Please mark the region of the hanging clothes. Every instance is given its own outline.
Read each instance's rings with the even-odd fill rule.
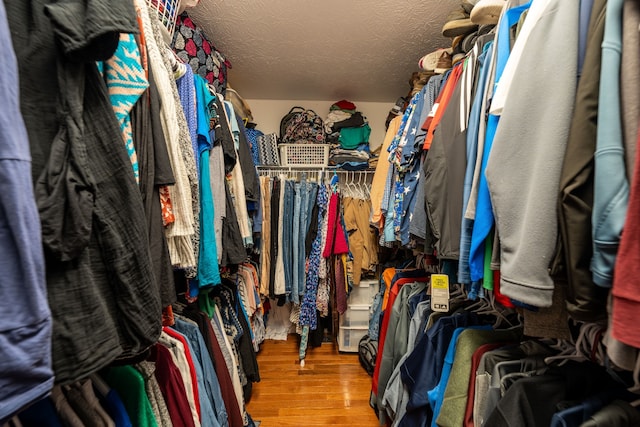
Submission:
[[[137,33],[135,11],[129,2],[117,2],[109,5],[109,10],[79,8],[90,16],[71,12],[71,3],[46,5],[47,15],[44,7],[33,9],[25,4],[8,5],[7,12],[12,29],[14,46],[21,46],[17,54],[21,77],[21,102],[26,121],[39,124],[28,129],[34,161],[32,169],[43,228],[43,239],[49,258],[47,276],[49,302],[55,319],[52,342],[54,368],[57,380],[62,383],[83,377],[108,364],[117,357],[133,355],[155,342],[160,329],[161,307],[149,252],[143,203],[104,83],[94,62],[110,58],[118,45],[118,33]],[[29,47],[36,41],[43,50],[41,55],[31,56]],[[73,194],[66,194],[64,188],[70,179],[75,183]],[[70,289],[83,295],[82,300],[70,297]],[[19,23],[38,22],[29,31]],[[61,39],[63,33],[75,36]],[[63,209],[70,204],[75,209]]]
[[[164,42],[160,33],[159,24],[155,16],[150,16],[151,12],[144,1],[136,0],[141,11],[141,19],[146,36],[147,50],[149,63],[157,83],[161,101],[162,124],[171,164],[176,181],[175,185],[169,187],[169,193],[176,221],[166,227],[165,231],[173,264],[178,267],[191,268],[195,274],[197,250],[194,240],[199,235],[199,231],[194,228],[198,215],[196,202],[198,197],[197,176],[192,144],[184,112],[179,107],[179,98],[175,84],[169,71],[171,67],[164,48]]]
[[[597,136],[597,101],[599,89],[602,38],[604,33],[605,1],[595,1],[592,10],[583,69],[577,89],[575,106],[561,176],[559,206],[558,214],[559,220],[560,243],[556,250],[563,255],[564,259],[558,261],[561,265],[554,265],[553,270],[566,273],[567,287],[567,308],[572,317],[581,321],[595,321],[606,317],[606,291],[595,286],[589,266],[593,252],[591,240],[591,219],[593,204],[593,158]]]
[[[492,40],[484,45],[483,51],[478,57],[479,72],[475,96],[473,100],[469,118],[466,143],[466,162],[463,189],[462,212],[462,220],[460,234],[460,249],[458,279],[461,283],[471,285],[472,300],[479,291],[480,283],[476,281],[472,285],[469,262],[469,256],[473,226],[473,219],[466,216],[467,207],[471,196],[472,185],[479,153],[481,153],[480,141],[480,127],[484,123],[482,111],[485,90],[489,76],[490,66],[489,62],[492,56],[494,46]]]
[[[51,312],[46,300],[45,261],[42,249],[42,240],[38,212],[33,193],[28,135],[20,110],[18,65],[11,41],[4,3],[0,5],[0,64],[4,71],[0,90],[3,100],[3,120],[0,126],[0,215],[0,245],[3,255],[1,265],[3,277],[0,281],[0,309],[8,316],[4,319],[2,334],[6,343],[0,351],[0,403],[0,424],[10,418],[25,405],[39,400],[51,390],[54,381],[51,358]]]
[[[205,82],[198,76],[195,80],[196,99],[198,103],[197,118],[198,157],[202,166],[200,170],[200,201],[201,205],[200,212],[200,241],[198,259],[197,286],[190,286],[190,297],[192,298],[198,295],[199,289],[221,284],[218,261],[218,251],[215,224],[215,214],[210,167],[210,157],[213,146],[211,131],[214,131],[216,118],[215,113],[211,106],[216,98],[209,91]]]
[[[376,234],[369,225],[369,221],[370,213],[372,209],[370,201],[357,198],[343,197],[342,202],[344,216],[345,230],[348,236],[349,250],[353,258],[352,269],[352,279],[355,286],[359,286],[363,271],[374,271],[375,267],[378,263],[377,244]]]
[[[621,57],[622,23],[622,15],[623,1],[616,0],[607,2],[602,52],[602,59],[598,105],[598,121],[596,147],[594,161],[594,200],[592,218],[593,255],[590,266],[596,286],[611,287],[612,283],[614,266],[628,205],[629,184],[625,174],[611,173],[625,168],[620,105],[620,96],[621,90],[619,78]],[[606,108],[610,104],[612,108]]]
[[[577,47],[579,9],[577,5],[551,1],[546,8],[537,8],[537,2],[533,3],[497,88],[491,109],[493,115],[501,112],[497,101],[503,93],[505,100],[485,172],[501,246],[501,292],[513,299],[539,307],[549,307],[552,301],[553,283],[548,273],[557,237],[557,189],[570,126],[577,80]],[[529,70],[537,64],[550,64],[569,55],[561,72],[554,70],[554,86],[545,85],[549,93],[561,92],[553,109],[525,107],[521,100],[545,96],[540,87],[548,83],[542,73],[536,74],[538,81],[520,71]],[[549,43],[550,37],[567,32],[563,39],[566,44]],[[511,173],[505,178],[505,164],[509,164]],[[535,114],[537,121],[528,120],[531,114]],[[535,243],[526,237],[535,234]],[[544,14],[548,10],[555,10],[554,15]],[[512,70],[513,78],[507,81]],[[544,122],[549,126],[538,126]]]
[[[140,175],[139,188],[142,195],[148,227],[148,236],[153,264],[153,272],[159,287],[158,292],[161,297],[162,307],[170,306],[176,300],[176,292],[171,261],[162,219],[162,207],[160,197],[160,191],[163,186],[171,185],[175,182],[160,121],[160,99],[152,72],[149,72],[149,90],[142,94],[140,101],[136,103],[131,112],[131,119],[132,135],[137,157]]]

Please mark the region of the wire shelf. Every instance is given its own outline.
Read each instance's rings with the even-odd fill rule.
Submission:
[[[288,179],[292,179],[298,181],[303,179],[318,182],[329,182],[334,174],[338,175],[339,179],[339,187],[340,191],[343,195],[357,198],[369,199],[372,182],[375,170],[348,171],[338,169],[332,166],[317,168],[302,168],[287,166],[259,166],[257,168],[259,176],[264,176],[272,178],[284,176]]]
[[[149,7],[157,12],[161,22],[168,32],[171,39],[174,33],[181,0],[146,0]]]

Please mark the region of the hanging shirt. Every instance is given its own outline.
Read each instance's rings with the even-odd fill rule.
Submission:
[[[27,133],[20,110],[18,69],[6,17],[4,4],[0,4],[0,62],[3,72],[0,78],[0,93],[2,97],[2,121],[0,125],[0,254],[0,267],[2,274],[0,281],[0,310],[3,314],[2,331],[3,343],[0,353],[0,419],[7,419],[23,407],[44,397],[53,387],[53,373],[51,363],[51,314],[47,299],[44,258],[40,225],[31,176],[31,158]]]
[[[201,423],[204,426],[221,427],[213,407],[215,401],[210,397],[207,378],[205,377],[200,348],[198,348],[198,354],[196,354],[193,340],[184,333],[175,326],[171,328],[164,328],[166,332],[181,342],[184,346],[185,354],[190,362],[192,380],[198,392],[196,399],[197,408]]]
[[[199,197],[197,186],[197,175],[191,139],[183,110],[179,107],[180,101],[173,77],[169,72],[170,67],[164,42],[160,33],[160,21],[150,19],[147,2],[140,0],[135,0],[139,9],[147,48],[149,63],[161,100],[161,122],[176,183],[168,188],[176,221],[164,228],[173,266],[186,268],[195,274],[197,255],[195,238],[199,224],[196,220],[198,204],[193,201]]]
[[[415,145],[418,137],[418,133],[424,133],[420,127],[421,123],[420,120],[423,116],[423,112],[427,109],[426,104],[426,93],[428,89],[426,85],[422,90],[415,95],[416,103],[407,124],[406,132],[403,137],[400,143],[400,147],[402,147],[399,164],[397,166],[399,171],[406,172],[413,167],[421,151],[421,147]]]
[[[157,425],[149,400],[146,394],[144,379],[141,373],[131,366],[130,365],[111,367],[106,370],[103,375],[105,380],[117,393],[121,399],[129,415],[132,419],[133,425],[143,427],[157,427]]]
[[[440,91],[445,75],[438,75],[431,76],[425,87],[424,102],[421,115],[418,120],[418,129],[415,136],[414,146],[421,148],[415,154],[421,153],[421,163],[416,190],[417,193],[412,202],[412,206],[408,210],[411,214],[409,221],[410,223],[408,232],[412,235],[424,240],[427,239],[427,224],[428,220],[425,205],[424,181],[425,175],[423,172],[424,158],[425,153],[422,149],[427,133],[421,126],[427,118],[431,110]],[[401,238],[403,236],[401,230]]]
[[[517,68],[522,56],[527,48],[527,41],[546,9],[552,0],[537,0],[529,3],[530,7],[527,12],[525,21],[522,25],[512,49],[508,55],[508,59],[500,76],[496,83],[494,92],[489,112],[494,115],[501,115],[507,97],[512,83],[516,73]]]
[[[322,233],[318,233],[313,243],[308,262],[305,291],[300,311],[300,326],[309,326],[311,330],[315,330],[317,326],[316,296],[318,287],[319,275],[318,273],[322,251],[323,238]],[[318,213],[318,223],[321,224],[325,218],[328,201],[328,195],[326,186],[321,185],[318,190],[317,199],[316,203],[319,208]]]
[[[254,165],[256,166],[260,165],[258,137],[264,136],[264,133],[259,130],[255,128],[247,127],[245,130],[246,137],[248,142],[250,146],[251,154]]]
[[[591,322],[602,320],[607,316],[606,306],[608,289],[594,286],[590,264],[593,252],[592,231],[592,224],[594,157],[597,135],[599,81],[601,69],[601,58],[606,9],[606,0],[597,0],[591,13],[591,25],[589,31],[589,38],[583,71],[578,84],[572,122],[564,158],[563,168],[560,180],[560,188],[558,218],[560,238],[556,249],[559,256],[555,257],[555,263],[551,268],[551,274],[565,276],[568,282],[567,291],[567,310],[574,320]],[[637,23],[633,32],[638,33]],[[607,345],[609,353],[613,346]],[[618,362],[614,360],[616,366],[621,366]]]
[[[374,174],[371,187],[370,198],[372,205],[372,212],[370,222],[380,230],[383,222],[382,212],[383,208],[383,194],[385,190],[385,186],[384,182],[389,170],[390,162],[381,155]],[[380,153],[387,153],[391,143],[398,131],[402,117],[397,115],[390,123],[385,136]]]
[[[466,211],[471,192],[472,182],[476,166],[476,162],[478,149],[478,135],[480,131],[480,122],[485,120],[481,108],[487,80],[489,76],[490,60],[493,50],[493,42],[489,42],[485,46],[483,51],[478,58],[478,64],[480,71],[469,119],[466,143],[466,164],[463,188],[463,214]],[[471,284],[471,279],[469,267],[469,255],[473,225],[473,220],[467,218],[463,215],[461,226],[458,279],[460,283],[467,284]]]
[[[406,136],[408,129],[408,124],[411,117],[416,104],[419,99],[416,94],[411,100],[404,113],[402,117],[398,131],[389,146],[388,150],[389,156],[388,158],[390,163],[397,165],[401,164],[400,163],[401,155],[401,149],[399,149],[401,142]]]
[[[95,63],[110,58],[117,47],[119,33],[137,33],[136,13],[130,1],[115,1],[87,8],[83,1],[50,2],[37,8],[26,2],[5,2],[13,45],[20,69],[20,99],[32,159],[31,168],[40,215],[42,241],[53,257],[46,265],[49,307],[57,321],[53,323],[53,334],[50,341],[33,330],[29,335],[40,344],[29,347],[48,353],[38,357],[43,361],[52,355],[57,382],[73,382],[109,364],[126,350],[126,356],[138,353],[156,341],[160,330],[161,305],[150,256],[144,206],[104,83]],[[38,289],[31,279],[16,289],[14,281],[11,290],[21,292],[19,297],[4,301],[24,301],[26,294],[34,305],[31,310],[12,315],[18,304],[5,311],[13,322],[24,322],[26,312],[44,322],[47,317],[37,302]],[[47,381],[48,369],[40,370],[44,364],[33,361],[35,368],[29,369],[33,379]],[[3,119],[19,123],[7,113],[12,97],[3,93]],[[3,60],[4,79],[16,74]],[[26,159],[24,152],[11,153],[11,159]],[[28,216],[25,211],[22,228],[28,226]],[[28,193],[21,189],[20,198],[28,198]],[[45,340],[51,343],[51,352],[46,350]],[[7,37],[2,40],[7,48],[11,42]],[[17,90],[19,84],[15,80],[11,87]],[[9,167],[2,166],[3,173],[9,173]],[[9,198],[11,194],[3,191],[3,197]],[[13,329],[10,322],[4,326]]]
[[[629,195],[629,185],[625,171],[625,155],[623,142],[620,103],[620,75],[622,32],[622,12],[623,0],[612,0],[607,2],[606,11],[604,37],[602,45],[602,65],[600,79],[597,137],[595,157],[594,199],[592,219],[594,250],[591,265],[594,283],[603,287],[611,287],[617,253],[626,215]]]
[[[464,176],[464,165],[466,150],[466,129],[461,131],[460,121],[461,103],[463,92],[462,84],[465,80],[460,78],[451,96],[450,101],[442,115],[437,132],[432,140],[431,147],[426,157],[424,168],[425,174],[424,189],[430,229],[435,239],[435,248],[437,255],[440,259],[457,259],[459,255],[460,230],[459,226],[462,213],[462,195]],[[463,75],[471,72],[472,66],[466,64]]]
[[[196,375],[193,363],[185,345],[181,340],[177,338],[176,332],[172,331],[165,327],[159,340],[159,344],[167,348],[172,355],[172,359],[179,371],[185,388],[186,397],[190,410],[190,414],[196,427],[201,426],[200,417],[200,403]]]
[[[433,138],[435,129],[439,123],[456,86],[459,79],[463,71],[463,63],[461,62],[454,66],[448,78],[446,83],[435,102],[429,115],[421,127],[427,131],[427,133],[423,147],[426,151],[430,148]]]
[[[231,200],[237,216],[238,225],[243,241],[244,247],[252,246],[253,242],[252,235],[248,213],[243,169],[247,165],[243,165],[241,161],[236,161],[230,175],[227,176],[230,191],[232,196]],[[238,123],[231,104],[224,100],[224,110],[228,128],[233,136],[235,157],[238,158],[238,151],[240,140]]]
[[[215,225],[215,213],[209,164],[210,155],[215,137],[211,137],[210,132],[214,126],[213,122],[218,118],[212,116],[212,106],[216,100],[209,90],[206,81],[197,74],[194,79],[196,89],[197,107],[197,128],[198,146],[201,169],[200,174],[200,240],[198,260],[197,286],[190,286],[190,297],[197,297],[200,288],[221,284],[218,261],[218,252]]]
[[[139,170],[135,147],[133,141],[130,114],[132,109],[142,94],[149,86],[146,75],[141,63],[140,53],[134,35],[121,33],[117,50],[112,57],[104,62],[104,68],[105,80],[113,108],[120,125],[125,146],[131,162],[135,179],[139,182]]]
[[[533,20],[528,38],[515,40],[514,52],[521,42],[525,43],[520,57],[509,57],[509,64],[518,61],[507,95],[485,172],[501,248],[501,292],[509,297],[533,306],[548,307],[552,305],[554,283],[548,271],[555,250],[558,224],[557,213],[558,185],[569,134],[577,84],[577,75],[579,8],[575,3],[557,0],[550,0],[537,21]],[[564,62],[563,68],[545,67],[532,75],[527,72],[540,64],[551,64],[560,59]],[[542,104],[552,95],[554,100],[553,109]],[[529,19],[536,17],[534,13],[525,20],[524,32]],[[488,220],[480,226],[491,225]],[[477,217],[473,235],[479,222]]]
[[[328,225],[327,238],[323,253],[323,258],[328,258],[332,255],[337,255],[347,253],[349,249],[341,219],[340,198],[339,194],[336,192],[331,194],[329,201],[328,212]]]
[[[494,221],[490,196],[484,172],[489,158],[493,141],[498,124],[499,116],[489,115],[484,143],[481,167],[477,168],[479,176],[477,202],[475,213],[475,221],[472,234],[470,254],[470,264],[471,280],[476,281],[482,279],[484,272],[484,241],[492,228]],[[501,17],[495,43],[496,50],[494,54],[495,60],[495,74],[491,86],[486,89],[491,90],[493,85],[499,82],[510,53],[510,28],[517,23],[521,16],[529,7],[529,3],[507,10]]]
[[[199,163],[198,146],[198,116],[197,112],[198,108],[197,104],[195,79],[191,67],[186,66],[184,75],[176,80],[176,84],[182,107],[189,130],[196,163],[196,168],[199,172],[200,167]]]

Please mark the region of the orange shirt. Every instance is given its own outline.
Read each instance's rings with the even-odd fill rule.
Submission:
[[[427,133],[423,147],[426,151],[429,149],[433,139],[435,129],[439,123],[450,100],[456,86],[463,72],[463,61],[454,66],[446,83],[435,102],[433,107],[427,118],[422,126],[422,129],[427,131]]]
[[[382,305],[381,307],[383,312],[386,308],[387,304],[391,287],[391,282],[396,272],[396,268],[391,267],[384,270],[382,274],[382,278],[385,284],[385,288]]]

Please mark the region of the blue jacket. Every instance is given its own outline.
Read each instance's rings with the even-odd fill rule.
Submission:
[[[623,0],[609,0],[606,8],[605,29],[602,50],[596,150],[595,155],[594,202],[592,215],[593,255],[591,262],[594,284],[605,287],[611,287],[615,262],[628,205],[629,187],[625,171],[625,156],[623,143],[620,104],[620,71],[622,40],[622,12]]]

